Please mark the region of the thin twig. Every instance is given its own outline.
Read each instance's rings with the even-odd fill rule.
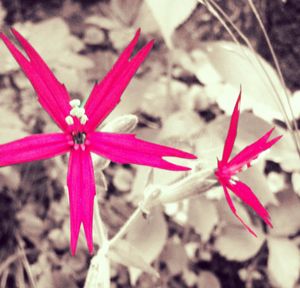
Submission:
[[[97,199],[97,197],[95,197],[95,210],[94,214],[96,227],[97,233],[98,243],[100,247],[107,241],[107,234],[105,226],[101,218],[100,213],[99,205]]]
[[[140,206],[139,205],[130,217],[126,222],[116,234],[109,242],[111,247],[112,246],[120,239],[124,237],[127,233],[129,229],[136,220],[141,216],[143,212]]]
[[[22,263],[26,272],[30,283],[33,288],[37,288],[33,275],[31,270],[30,265],[25,252],[24,248],[24,244],[19,234],[17,234],[16,237],[18,244],[19,248],[18,246],[19,251],[22,256]]]

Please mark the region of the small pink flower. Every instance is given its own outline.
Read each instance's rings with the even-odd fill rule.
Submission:
[[[101,82],[95,85],[86,104],[83,108],[78,99],[71,100],[66,88],[55,77],[47,65],[30,44],[16,30],[12,29],[13,34],[22,46],[28,57],[27,59],[10,41],[3,33],[0,36],[32,84],[38,96],[38,100],[63,132],[61,133],[41,134],[29,136],[0,146],[0,166],[10,165],[25,162],[50,158],[61,154],[70,153],[67,181],[69,191],[71,226],[71,238],[70,242],[72,254],[75,253],[81,222],[83,225],[89,250],[91,253],[93,249],[92,229],[95,188],[94,174],[91,153],[95,153],[119,163],[130,163],[150,166],[170,170],[190,170],[187,167],[176,165],[166,161],[162,158],[168,156],[190,159],[196,158],[194,155],[172,148],[137,139],[134,134],[124,134],[97,132],[96,129],[120,101],[123,92],[139,67],[149,53],[153,45],[153,40],[145,45],[134,57],[129,59],[139,38],[139,29],[133,39]]]
[[[249,187],[242,182],[235,179],[235,175],[245,169],[249,168],[253,160],[257,159],[260,154],[268,149],[276,143],[282,136],[275,137],[271,141],[269,138],[274,128],[272,129],[259,139],[246,147],[234,157],[230,160],[229,160],[234,144],[236,137],[240,111],[241,91],[240,94],[235,105],[230,124],[225,144],[221,161],[218,160],[218,167],[215,172],[215,174],[219,182],[223,187],[226,199],[233,213],[252,234],[256,236],[255,232],[243,221],[237,213],[228,190],[230,190],[238,197],[249,206],[264,220],[267,225],[272,226],[269,214],[267,210],[263,206]]]

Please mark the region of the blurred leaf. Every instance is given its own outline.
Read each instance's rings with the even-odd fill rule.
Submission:
[[[285,191],[276,194],[279,204],[278,206],[270,206],[269,211],[272,219],[273,229],[270,229],[270,234],[278,236],[286,236],[293,235],[299,231],[300,227],[300,221],[297,221],[297,219],[300,219],[300,201],[296,194],[291,191]]]
[[[255,55],[247,48],[236,44],[232,42],[220,41],[216,42],[210,42],[203,44],[203,48],[207,53],[213,65],[220,74],[224,81],[238,88],[241,84],[243,91],[243,99],[242,110],[247,109],[253,109],[254,113],[267,120],[278,119],[282,119],[280,111],[277,105],[277,100],[275,94],[268,81],[262,69],[257,63]],[[276,91],[280,94],[286,107],[287,107],[283,88],[275,71],[263,58],[257,55],[265,69],[274,83]],[[237,95],[233,94],[229,95],[220,94],[217,101],[221,108],[229,114],[231,114],[233,107],[231,103],[235,102]],[[264,102],[260,100],[264,98]]]
[[[188,89],[186,85],[179,81],[175,80],[171,80],[169,83],[172,95],[172,98],[167,92],[168,81],[166,78],[162,78],[147,87],[147,90],[143,94],[143,99],[141,105],[141,110],[145,113],[153,117],[158,118],[165,119],[171,116],[171,113],[175,111],[176,108],[180,108],[178,104],[180,97],[184,97]]]
[[[149,86],[149,82],[144,78],[140,80],[136,78],[132,79],[131,84],[127,87],[122,96],[121,101],[115,109],[109,115],[104,122],[108,122],[115,118],[119,116],[123,116],[125,114],[132,114],[137,111],[140,107],[143,97],[141,97],[141,96],[145,90]]]
[[[189,200],[188,220],[188,224],[192,226],[195,230],[201,237],[201,240],[205,242],[209,239],[212,231],[215,226],[218,222],[219,217],[218,216],[217,210],[213,201],[209,200],[204,196],[202,196],[197,198]]]
[[[300,173],[298,172],[294,172],[292,175],[292,182],[293,188],[296,194],[298,194],[299,197],[300,195]]]
[[[118,29],[112,30],[109,31],[109,37],[113,45],[113,47],[117,49],[117,50],[121,50],[125,48],[128,44],[132,38],[135,32],[135,29],[123,27],[123,26]]]
[[[24,137],[28,135],[24,130],[24,126],[23,122],[19,119],[18,115],[12,112],[7,109],[0,107],[0,115],[1,113],[0,122],[0,126],[2,127],[0,135],[0,142],[1,144],[16,140],[17,139]]]
[[[54,271],[53,274],[53,287],[61,287],[76,288],[78,287],[75,281],[72,277],[68,277],[70,276],[64,274],[59,271]],[[45,287],[43,286],[37,286],[40,287]]]
[[[243,225],[236,217],[232,212],[224,196],[224,192],[222,188],[220,187],[222,190],[223,196],[221,200],[217,201],[216,206],[219,214],[219,218],[221,222],[221,225],[225,225],[236,226],[240,227],[241,229],[245,229]],[[246,209],[246,206],[234,198],[233,198],[236,209],[241,218],[242,218],[247,225],[252,225],[251,220],[248,213]],[[244,231],[247,232],[247,230]]]
[[[265,236],[256,227],[255,231],[259,237],[255,237],[246,230],[245,228],[236,226],[226,226],[222,232],[222,234],[216,239],[215,246],[216,250],[224,257],[229,260],[242,262],[247,260],[251,258],[257,254],[265,240]]]
[[[143,1],[140,7],[139,11],[137,15],[136,20],[133,26],[136,27],[140,27],[143,33],[148,34],[153,33],[160,30],[157,23],[150,9],[149,5],[147,5],[146,1]]]
[[[150,8],[160,28],[167,46],[171,49],[173,46],[172,39],[172,35],[178,26],[185,22],[195,9],[197,5],[197,0],[186,0],[183,5],[182,0],[163,0],[165,1],[157,0],[146,0],[146,1]]]
[[[168,243],[165,248],[162,254],[162,258],[166,264],[170,273],[171,276],[177,275],[183,272],[185,268],[186,268],[188,263],[188,259],[184,248],[182,244],[178,241],[179,242],[175,244],[173,240],[172,242]]]
[[[123,24],[127,25],[131,25],[134,21],[138,13],[138,11],[142,1],[140,0],[112,0],[110,4],[114,15],[115,15],[120,19]]]
[[[198,286],[196,287],[203,288],[221,288],[221,285],[217,277],[212,273],[208,271],[201,271],[197,282]]]
[[[184,51],[180,50],[176,50],[174,56],[175,60],[186,70],[194,74],[199,81],[199,82],[208,86],[213,85],[222,81],[221,77],[217,70],[215,69],[206,53],[203,50],[197,49],[188,54]]]
[[[22,208],[22,210],[18,212],[17,217],[18,220],[20,224],[20,229],[22,236],[26,237],[27,238],[33,243],[36,245],[41,241],[41,237],[47,227],[45,226],[43,221],[35,214],[35,209],[33,205],[34,204],[27,204],[26,206]]]
[[[254,164],[256,165],[239,174],[238,176],[240,180],[247,184],[252,190],[258,198],[263,205],[265,206],[269,204],[277,204],[277,200],[274,194],[270,189],[268,183],[266,176],[264,174],[264,162],[262,161]]]
[[[146,262],[150,263],[157,258],[162,251],[167,239],[167,225],[164,216],[159,208],[154,208],[151,213],[147,219],[145,219],[141,216],[132,226],[128,233],[127,239],[130,244],[138,250],[143,252],[143,257]],[[130,278],[132,283],[135,283],[142,271],[136,269],[130,268]]]
[[[300,266],[300,255],[299,250],[296,244],[289,240],[281,238],[269,237],[268,242],[269,252],[268,263],[267,265],[269,276],[274,285],[275,286],[281,288],[289,288],[293,287],[297,280],[299,276]]]
[[[145,251],[140,251],[137,249],[131,244],[126,240],[119,240],[113,245],[109,251],[109,258],[113,261],[121,264],[127,267],[132,267],[140,269],[140,270],[156,277],[158,277],[158,273],[152,268],[150,264],[145,261],[143,256],[144,252]]]

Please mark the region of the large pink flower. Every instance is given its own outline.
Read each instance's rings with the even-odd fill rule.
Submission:
[[[9,165],[48,158],[70,152],[67,182],[69,191],[71,226],[71,250],[74,255],[76,247],[81,224],[83,225],[89,250],[93,251],[92,226],[95,189],[94,174],[91,156],[91,152],[108,158],[119,163],[130,163],[150,166],[170,170],[188,170],[189,168],[176,165],[166,161],[162,157],[169,156],[190,159],[197,158],[191,154],[175,149],[137,139],[133,134],[124,134],[97,132],[96,129],[120,101],[121,96],[133,76],[150,51],[153,45],[153,40],[144,46],[131,60],[130,57],[138,40],[140,31],[138,31],[133,39],[118,59],[112,68],[101,82],[95,85],[84,107],[80,106],[80,100],[71,100],[69,95],[63,84],[59,82],[44,61],[29,43],[16,30],[12,29],[13,34],[26,52],[28,59],[16,48],[4,34],[0,36],[32,84],[38,96],[38,100],[63,132],[61,133],[41,134],[29,136],[0,146],[0,166]]]
[[[237,134],[237,130],[240,112],[241,91],[240,94],[235,105],[223,151],[222,159],[218,163],[218,167],[215,172],[215,174],[219,182],[223,187],[226,199],[231,209],[234,214],[252,234],[256,236],[255,232],[241,219],[237,213],[230,195],[228,189],[232,191],[239,198],[248,205],[264,220],[267,225],[272,226],[268,212],[263,206],[249,187],[242,182],[236,179],[235,175],[239,172],[250,167],[253,160],[257,159],[260,154],[268,149],[276,143],[282,136],[275,137],[271,141],[269,138],[274,128],[269,131],[259,139],[245,148],[229,161]]]

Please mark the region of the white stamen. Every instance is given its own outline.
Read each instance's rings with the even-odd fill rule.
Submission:
[[[74,122],[73,118],[69,115],[65,118],[66,123],[69,125],[73,125],[74,123]]]
[[[86,124],[86,123],[88,119],[87,115],[84,114],[82,117],[81,115],[80,122],[82,125]]]
[[[235,185],[236,183],[237,182],[232,179],[229,180],[230,184]]]
[[[76,114],[77,118],[81,118],[84,114],[85,116],[85,109],[82,107],[78,107],[76,111]]]
[[[71,109],[70,114],[72,116],[76,116],[77,115],[77,111],[78,107],[73,107],[75,108]]]
[[[74,99],[69,102],[71,106],[71,107],[76,108],[74,107],[79,107],[81,103],[82,102],[78,99]]]
[[[233,179],[235,181],[239,181],[239,178],[235,175],[230,178]]]

